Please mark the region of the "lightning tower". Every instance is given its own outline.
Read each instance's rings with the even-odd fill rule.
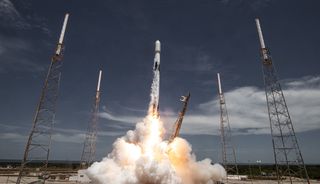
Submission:
[[[98,116],[99,111],[100,95],[100,86],[102,74],[102,70],[100,70],[99,73],[98,81],[97,85],[96,94],[94,98],[94,104],[92,108],[92,112],[90,122],[89,120],[88,128],[85,139],[83,150],[81,157],[81,166],[80,166],[82,169],[87,168],[91,165],[95,158],[96,147],[97,133],[98,131],[97,126],[99,117]]]
[[[273,149],[277,175],[278,179],[278,183],[282,183],[287,176],[291,184],[296,181],[310,184],[308,175],[298,143],[288,109],[280,84],[278,80],[271,56],[269,51],[266,47],[264,41],[262,31],[260,25],[259,19],[255,19],[260,42],[261,50],[261,56],[263,71],[266,98],[268,109],[272,139]]]
[[[69,14],[66,14],[64,20],[62,29],[58,43],[54,54],[52,57],[48,72],[42,90],[39,103],[37,107],[32,127],[25,149],[24,154],[16,183],[16,184],[25,183],[26,181],[25,179],[28,175],[31,170],[29,166],[30,163],[36,163],[40,167],[37,174],[44,182],[48,176],[47,170],[48,160],[50,152],[52,130],[54,122],[56,107],[56,103],[58,95],[59,86],[61,74],[62,60],[63,53],[64,47],[64,36],[68,20]],[[36,172],[34,169],[32,172]]]
[[[175,123],[174,125],[174,129],[173,133],[170,138],[169,141],[170,142],[172,142],[178,135],[179,137],[179,134],[183,120],[185,114],[187,109],[188,104],[190,97],[190,93],[186,96],[180,96],[183,97],[179,100],[182,102],[183,102],[183,107],[181,111],[180,113],[179,111],[179,115],[178,118]]]
[[[230,173],[238,175],[238,169],[236,157],[235,150],[232,144],[231,136],[231,130],[229,120],[226,103],[224,95],[222,91],[221,83],[220,79],[220,75],[221,74],[217,73],[218,89],[219,98],[220,112],[220,130],[221,136],[222,156],[222,162],[228,176]]]

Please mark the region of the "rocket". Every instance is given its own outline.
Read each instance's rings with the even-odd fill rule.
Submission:
[[[155,52],[154,65],[153,70],[156,71],[160,71],[160,57],[161,45],[159,40],[158,39],[155,43]]]
[[[158,39],[155,43],[155,52],[153,68],[154,77],[153,78],[153,82],[151,88],[151,97],[150,110],[153,116],[159,118],[159,96],[160,78],[160,55],[161,47],[160,42]]]

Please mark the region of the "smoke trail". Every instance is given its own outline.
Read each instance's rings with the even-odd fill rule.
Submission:
[[[151,88],[150,98],[151,98],[149,105],[149,109],[148,112],[156,117],[160,116],[159,115],[158,109],[159,107],[159,94],[160,76],[160,72],[157,70],[154,71],[154,76]]]

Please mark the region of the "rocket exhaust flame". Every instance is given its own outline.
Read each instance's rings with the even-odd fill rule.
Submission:
[[[165,132],[163,124],[160,118],[158,110],[159,100],[159,83],[160,75],[159,71],[160,59],[160,42],[156,41],[156,51],[153,83],[151,87],[150,102],[147,116],[140,122],[136,124],[135,130],[129,130],[126,135],[116,140],[113,145],[113,151],[100,162],[95,162],[92,166],[88,168],[87,173],[91,180],[96,184],[212,184],[216,181],[222,180],[226,175],[224,168],[220,164],[211,165],[211,160],[207,159],[197,162],[195,156],[192,152],[190,144],[184,139],[177,137],[170,143],[162,138]]]

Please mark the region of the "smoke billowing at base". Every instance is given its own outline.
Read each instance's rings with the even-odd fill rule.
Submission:
[[[96,184],[212,184],[216,181],[220,181],[227,176],[223,167],[218,164],[211,165],[211,159],[206,159],[197,162],[196,157],[192,152],[191,145],[185,139],[177,137],[170,143],[164,139],[165,130],[158,111],[159,93],[160,67],[160,43],[158,40],[156,43],[154,67],[154,76],[150,96],[151,98],[148,111],[148,115],[140,122],[136,124],[135,130],[129,130],[126,135],[116,140],[113,145],[113,151],[101,161],[93,163],[91,167],[88,168],[87,173],[90,179]]]

